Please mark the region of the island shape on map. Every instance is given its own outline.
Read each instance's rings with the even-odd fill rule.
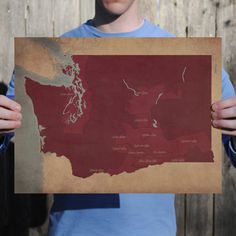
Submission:
[[[25,87],[27,95],[31,98],[35,115],[37,119],[40,136],[42,153],[56,153],[57,157],[63,156],[67,157],[71,163],[73,175],[84,178],[100,172],[116,175],[125,172],[129,173],[153,165],[158,165],[168,162],[213,162],[214,160],[211,144],[211,119],[210,115],[211,97],[211,56],[144,56],[122,55],[116,56],[72,55],[72,63],[62,65],[61,71],[65,76],[65,85],[55,86],[51,84],[43,84],[32,77],[25,77]],[[69,77],[71,82],[66,81]]]

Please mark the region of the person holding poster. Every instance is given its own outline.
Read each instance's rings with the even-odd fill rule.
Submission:
[[[174,194],[81,194],[65,195],[62,194],[58,195],[54,195],[54,202],[50,214],[50,218],[49,235],[104,235],[123,236],[127,235],[144,236],[153,235],[170,236],[176,234],[176,224],[174,204]],[[144,19],[139,15],[138,4],[138,0],[96,0],[96,12],[94,18],[86,22],[79,27],[64,34],[62,37],[175,37],[172,34]],[[236,96],[228,75],[223,69],[222,71],[222,101],[216,101],[212,106],[212,111],[209,107],[209,114],[212,114],[212,125],[216,128],[222,130],[223,135],[222,140],[226,151],[233,164],[236,166],[236,150],[233,148],[236,143]],[[14,101],[14,84],[15,76],[13,73],[13,77],[9,85],[7,96],[0,96],[0,129],[2,142],[0,147],[2,152],[7,149],[9,142],[13,135],[14,130],[21,126],[21,105]]]

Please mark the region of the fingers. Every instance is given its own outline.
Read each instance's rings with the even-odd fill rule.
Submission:
[[[213,120],[212,123],[214,127],[224,129],[235,129],[236,125],[236,120],[225,120],[221,119],[223,120]]]
[[[236,126],[236,120],[212,120],[212,126],[217,129],[221,130],[221,133],[224,134],[234,136],[236,136],[236,131],[235,126],[236,128],[235,124]]]
[[[212,104],[211,108],[212,112],[212,123],[213,127],[221,130],[223,134],[231,135],[236,136],[236,96],[235,96],[228,99],[221,101],[215,102],[217,103]]]
[[[212,105],[212,110],[215,111],[227,108],[234,106],[236,106],[236,96],[232,97],[231,98],[216,102],[213,104]]]
[[[233,107],[228,108],[221,110],[217,110],[213,112],[212,113],[212,118],[215,119],[233,118],[236,117],[236,108],[235,106]]]
[[[5,134],[14,132],[16,130],[0,130],[0,138],[2,133],[4,136]]]
[[[22,116],[20,112],[21,110],[21,106],[16,102],[6,97],[7,96],[0,95],[0,133],[6,133],[14,131],[15,129],[20,127],[21,126],[21,122]]]
[[[236,136],[236,130],[228,131],[230,130],[222,130],[222,134],[231,135],[232,136]]]
[[[16,102],[6,97],[7,96],[0,95],[0,107],[4,107],[10,110],[15,111],[19,111],[17,112],[21,111],[21,107],[20,104],[19,104]]]
[[[0,118],[0,122],[1,132],[3,132],[3,130],[7,130],[8,131],[13,130],[20,127],[21,125],[21,121],[19,120],[15,121],[9,120],[1,120]]]
[[[22,118],[22,116],[20,112],[14,111],[9,110],[2,107],[0,107],[0,119],[9,120],[16,120],[14,121],[21,120]]]

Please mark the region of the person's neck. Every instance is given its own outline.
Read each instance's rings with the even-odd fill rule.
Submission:
[[[106,33],[120,33],[129,32],[134,30],[138,28],[142,23],[144,19],[139,15],[138,7],[136,5],[132,5],[124,14],[118,16],[116,15],[112,15],[106,12],[104,12],[105,10],[100,8],[99,6],[96,6],[96,13],[94,19],[92,20],[92,24],[98,29]]]

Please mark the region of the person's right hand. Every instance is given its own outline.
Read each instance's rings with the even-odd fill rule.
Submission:
[[[12,132],[17,128],[19,128],[21,125],[21,121],[22,117],[21,112],[21,105],[16,102],[10,99],[3,95],[0,95],[0,136],[5,133]]]

